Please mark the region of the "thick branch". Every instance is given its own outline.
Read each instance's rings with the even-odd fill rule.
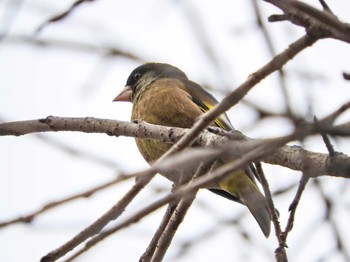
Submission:
[[[113,136],[126,136],[153,139],[168,143],[176,143],[189,130],[180,128],[160,126],[149,124],[145,122],[133,123],[115,120],[91,118],[71,118],[49,117],[44,119],[4,123],[0,123],[0,135],[22,135],[36,132],[59,131],[75,131],[91,133],[104,133]],[[316,176],[326,175],[350,178],[350,157],[339,153],[332,157],[327,154],[312,152],[305,150],[298,146],[288,146],[286,145],[261,159],[264,162],[290,168],[294,170],[305,171],[309,168],[313,170],[312,174]],[[246,138],[242,135],[240,140],[232,141],[227,136],[219,135],[212,133],[205,129],[197,138],[195,142],[206,148],[215,148],[229,145],[238,156],[250,151],[259,143],[264,140],[258,140]],[[305,125],[301,128],[304,133],[299,139],[316,132],[312,125]],[[326,125],[326,130],[331,130],[329,122],[318,122],[317,130]],[[333,118],[328,120],[332,123]]]

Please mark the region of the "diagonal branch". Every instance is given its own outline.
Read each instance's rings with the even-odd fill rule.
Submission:
[[[121,175],[116,178],[103,184],[101,184],[81,193],[70,196],[59,200],[53,201],[45,205],[41,208],[35,211],[24,216],[21,216],[17,218],[3,222],[0,222],[0,228],[16,223],[22,222],[27,223],[31,222],[35,217],[51,209],[59,206],[68,202],[81,198],[86,198],[91,196],[97,192],[104,189],[114,185],[120,182],[130,178],[135,177],[131,175],[127,176]]]
[[[35,32],[35,34],[36,34],[40,33],[43,29],[43,28],[52,23],[56,22],[61,21],[71,14],[81,5],[87,2],[92,2],[96,0],[77,0],[65,11],[57,15],[56,15],[49,19],[39,26]]]
[[[296,133],[291,134],[291,135],[265,141],[254,147],[254,149],[250,151],[242,157],[222,166],[211,172],[197,178],[187,185],[179,186],[176,191],[164,197],[145,207],[128,219],[116,226],[102,233],[88,242],[84,249],[84,252],[103,239],[120,230],[131,224],[136,222],[150,213],[173,200],[192,194],[200,188],[205,188],[215,181],[223,179],[227,175],[247,165],[252,162],[258,161],[262,157],[269,154],[287,142],[295,139]],[[230,153],[234,152],[231,148],[223,151],[215,157],[221,157]],[[158,169],[160,164],[160,170],[162,166],[166,166],[166,164],[158,162],[151,167]],[[178,163],[174,163],[174,165],[178,165]]]
[[[110,221],[115,219],[121,215],[125,209],[129,204],[135,197],[145,186],[155,174],[156,170],[154,168],[150,168],[143,173],[142,178],[138,179],[132,188],[125,194],[123,198],[119,200],[117,204],[116,204],[102,216],[93,223],[60,247],[52,251],[43,257],[40,261],[45,262],[54,261],[60,258],[90,237],[100,232]]]
[[[179,146],[187,145],[191,143],[199,133],[215,119],[237,103],[257,84],[266,77],[274,72],[278,70],[300,52],[315,43],[319,38],[309,37],[307,34],[293,43],[285,50],[281,53],[277,55],[269,62],[250,76],[249,78],[230,94],[224,98],[221,102],[216,105],[210,110],[199,118],[198,120],[187,134],[183,136],[177,144]]]
[[[164,257],[179,226],[185,217],[186,214],[195,199],[198,190],[190,194],[189,194],[178,201],[174,203],[170,202],[168,207],[169,215],[166,213],[161,225],[158,229],[146,251],[141,257],[140,262],[153,261],[161,261]],[[198,166],[196,172],[188,183],[190,183],[200,176],[208,172],[211,165],[214,161],[210,161],[206,163],[201,162]],[[180,186],[184,184],[189,180],[185,179],[189,176],[183,175],[183,181],[180,182]],[[176,187],[174,187],[174,192],[176,192]]]

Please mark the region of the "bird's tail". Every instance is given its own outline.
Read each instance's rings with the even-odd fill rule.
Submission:
[[[240,199],[247,207],[254,217],[258,223],[266,238],[268,237],[270,233],[271,219],[270,213],[269,213],[266,200],[265,198],[260,191],[255,189],[247,193],[241,193]]]
[[[270,214],[268,210],[267,202],[264,196],[260,191],[253,181],[242,171],[229,177],[224,179],[220,184],[221,189],[231,194],[235,197],[246,206],[252,214],[256,220],[265,236],[268,237],[270,233],[271,223],[271,218]]]

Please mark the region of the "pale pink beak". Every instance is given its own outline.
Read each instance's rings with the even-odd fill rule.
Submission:
[[[131,102],[131,99],[132,91],[130,87],[131,86],[126,85],[123,89],[113,100],[113,102],[118,101]]]

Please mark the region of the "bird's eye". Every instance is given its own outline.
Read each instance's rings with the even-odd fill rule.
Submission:
[[[135,82],[136,81],[141,77],[141,74],[139,73],[135,73],[133,79],[134,77]]]

